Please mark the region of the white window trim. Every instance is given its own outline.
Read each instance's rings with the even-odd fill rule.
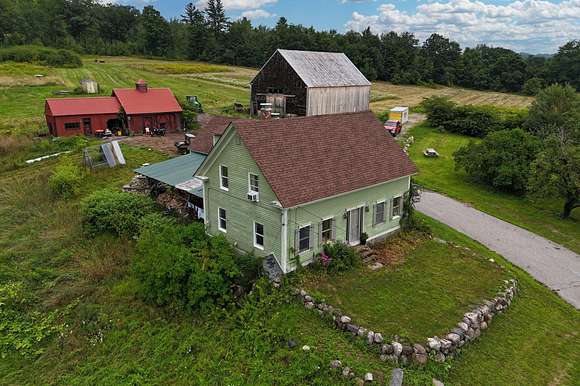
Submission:
[[[257,239],[256,224],[258,224],[256,221],[253,221],[253,241],[254,247],[260,249],[260,250],[264,250],[264,245],[260,245],[257,243]],[[264,243],[265,245],[265,234],[263,234],[261,235]],[[265,229],[264,224],[260,223],[259,224],[262,225],[263,232],[265,232]]]
[[[395,206],[394,203],[395,200],[403,197],[402,193],[401,195],[394,196],[391,201],[391,206],[390,210],[391,216],[391,220],[393,220],[400,219],[401,215],[393,215],[393,211]],[[399,210],[400,214],[401,213],[403,204],[402,199]]]
[[[230,183],[229,176],[229,168],[225,165],[220,164],[219,169],[219,181],[220,189],[224,190],[225,191],[229,191],[229,181]],[[222,167],[224,167],[228,169],[228,176],[226,177],[228,181],[228,187],[224,187],[223,184]]]
[[[308,224],[299,225],[297,235],[298,233],[298,240],[297,244],[299,250],[300,246],[300,231],[301,229],[306,227],[310,227],[310,229],[308,233],[309,244],[309,248],[303,251],[295,251],[297,252],[299,256],[308,253],[313,248],[311,236],[312,232],[312,223],[308,223]]]
[[[374,210],[373,211],[373,222],[374,226],[385,224],[387,221],[387,214],[386,212],[388,208],[387,201],[385,200],[381,200],[383,201],[378,201],[374,204],[375,206]],[[376,206],[380,204],[384,204],[383,211],[383,220],[380,222],[375,222],[376,220]]]
[[[224,210],[224,211],[226,214],[225,220],[226,224],[226,228],[227,228],[227,210],[224,208],[218,207],[218,230],[224,233],[227,233],[227,229],[226,229],[221,228],[221,223],[220,210]]]
[[[260,194],[259,193],[259,183],[260,179],[258,174],[250,172],[248,172],[248,192],[250,193],[252,192]],[[258,177],[258,191],[256,191],[252,189],[251,178],[252,174],[253,175],[257,177]]]

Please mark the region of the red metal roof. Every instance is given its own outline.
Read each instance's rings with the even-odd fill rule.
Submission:
[[[367,187],[416,173],[417,168],[373,114],[372,112],[363,112],[280,119],[276,120],[239,120],[232,123],[284,208],[287,208]]]
[[[92,97],[90,98],[61,98],[47,99],[46,102],[52,116],[92,115],[99,114],[117,114],[120,110],[120,105],[116,97]]]
[[[148,88],[146,92],[133,89],[113,89],[113,96],[116,96],[128,115],[154,113],[165,113],[182,112],[182,108],[177,101],[171,90],[167,88]]]

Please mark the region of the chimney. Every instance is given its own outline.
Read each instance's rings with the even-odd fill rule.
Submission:
[[[148,90],[148,85],[146,81],[142,79],[141,79],[136,82],[136,89],[137,91],[146,93]]]

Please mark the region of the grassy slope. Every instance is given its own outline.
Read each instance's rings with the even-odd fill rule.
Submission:
[[[483,255],[494,259],[510,269],[519,282],[520,291],[509,310],[493,320],[490,328],[483,333],[483,338],[472,344],[453,362],[446,384],[459,385],[576,385],[580,375],[580,312],[575,309],[523,271],[478,243],[444,225],[426,217],[422,216],[436,234],[445,239],[467,246]]]
[[[378,361],[378,355],[359,342],[331,328],[314,314],[293,303],[268,306],[265,316],[249,321],[249,329],[243,329],[229,321],[195,316],[172,315],[162,310],[149,307],[134,299],[128,265],[133,249],[132,242],[109,237],[86,240],[79,229],[78,199],[54,202],[47,191],[46,179],[58,161],[52,160],[37,165],[0,174],[0,255],[1,277],[3,281],[22,281],[36,300],[34,308],[44,312],[80,301],[66,321],[68,326],[63,338],[39,343],[47,351],[34,361],[10,354],[0,362],[0,384],[44,383],[49,384],[139,383],[262,384],[341,384],[341,379],[327,369],[327,363],[338,357],[358,372],[369,371],[388,375],[392,366]],[[468,349],[452,364],[448,384],[479,384],[512,385],[515,373],[520,384],[545,385],[555,371],[561,374],[562,384],[572,384],[572,367],[578,360],[578,353],[574,350],[579,327],[578,314],[556,296],[524,274],[516,270],[523,287],[522,295],[509,312],[498,318],[479,343]],[[130,168],[100,171],[85,180],[82,195],[102,186],[120,187],[131,175],[130,167],[161,157],[153,152],[125,149]],[[446,366],[431,366],[424,370],[410,368],[406,372],[406,384],[427,384],[433,375],[444,379]],[[458,233],[436,224],[436,235],[468,245],[483,255],[498,257]],[[291,337],[312,347],[311,353],[286,348],[286,339]],[[498,362],[500,358],[509,358],[510,367]]]
[[[385,270],[373,271],[363,268],[334,277],[323,275],[316,275],[308,281],[308,288],[313,289],[331,304],[335,305],[363,326],[390,336],[398,335],[413,342],[423,342],[429,337],[446,333],[463,315],[471,306],[493,296],[502,279],[509,276],[498,267],[483,259],[474,257],[470,252],[431,240],[425,240],[405,258],[403,263]]]
[[[447,133],[442,133],[425,126],[416,126],[410,130],[409,134],[415,137],[415,143],[410,147],[409,154],[419,168],[419,174],[416,178],[417,182],[427,188],[444,193],[449,196],[472,205],[478,209],[509,222],[527,229],[565,246],[580,254],[580,211],[576,210],[570,219],[563,220],[558,216],[561,209],[560,202],[553,202],[533,203],[526,199],[509,194],[498,192],[470,181],[464,172],[455,170],[455,164],[452,156],[455,151],[469,142],[473,138]],[[440,154],[440,158],[425,158],[422,153],[427,148],[435,148]]]

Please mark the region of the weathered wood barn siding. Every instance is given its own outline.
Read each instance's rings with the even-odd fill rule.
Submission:
[[[266,94],[282,94],[286,95],[286,113],[302,116],[306,116],[306,100],[307,90],[306,85],[294,70],[278,51],[277,51],[264,66],[251,83],[251,107],[253,113],[257,113],[260,108],[260,103],[266,103]]]
[[[353,86],[349,87],[338,87],[316,88],[309,88],[307,98],[308,101],[307,110],[307,116],[317,115],[343,113],[348,112],[359,112],[369,110],[370,86]]]
[[[278,49],[262,68],[251,83],[251,104],[253,113],[257,113],[261,103],[267,102],[273,95],[286,97],[286,114],[293,114],[301,116],[305,116],[367,111],[369,110],[371,84],[349,59],[345,54],[340,53],[284,50]]]

